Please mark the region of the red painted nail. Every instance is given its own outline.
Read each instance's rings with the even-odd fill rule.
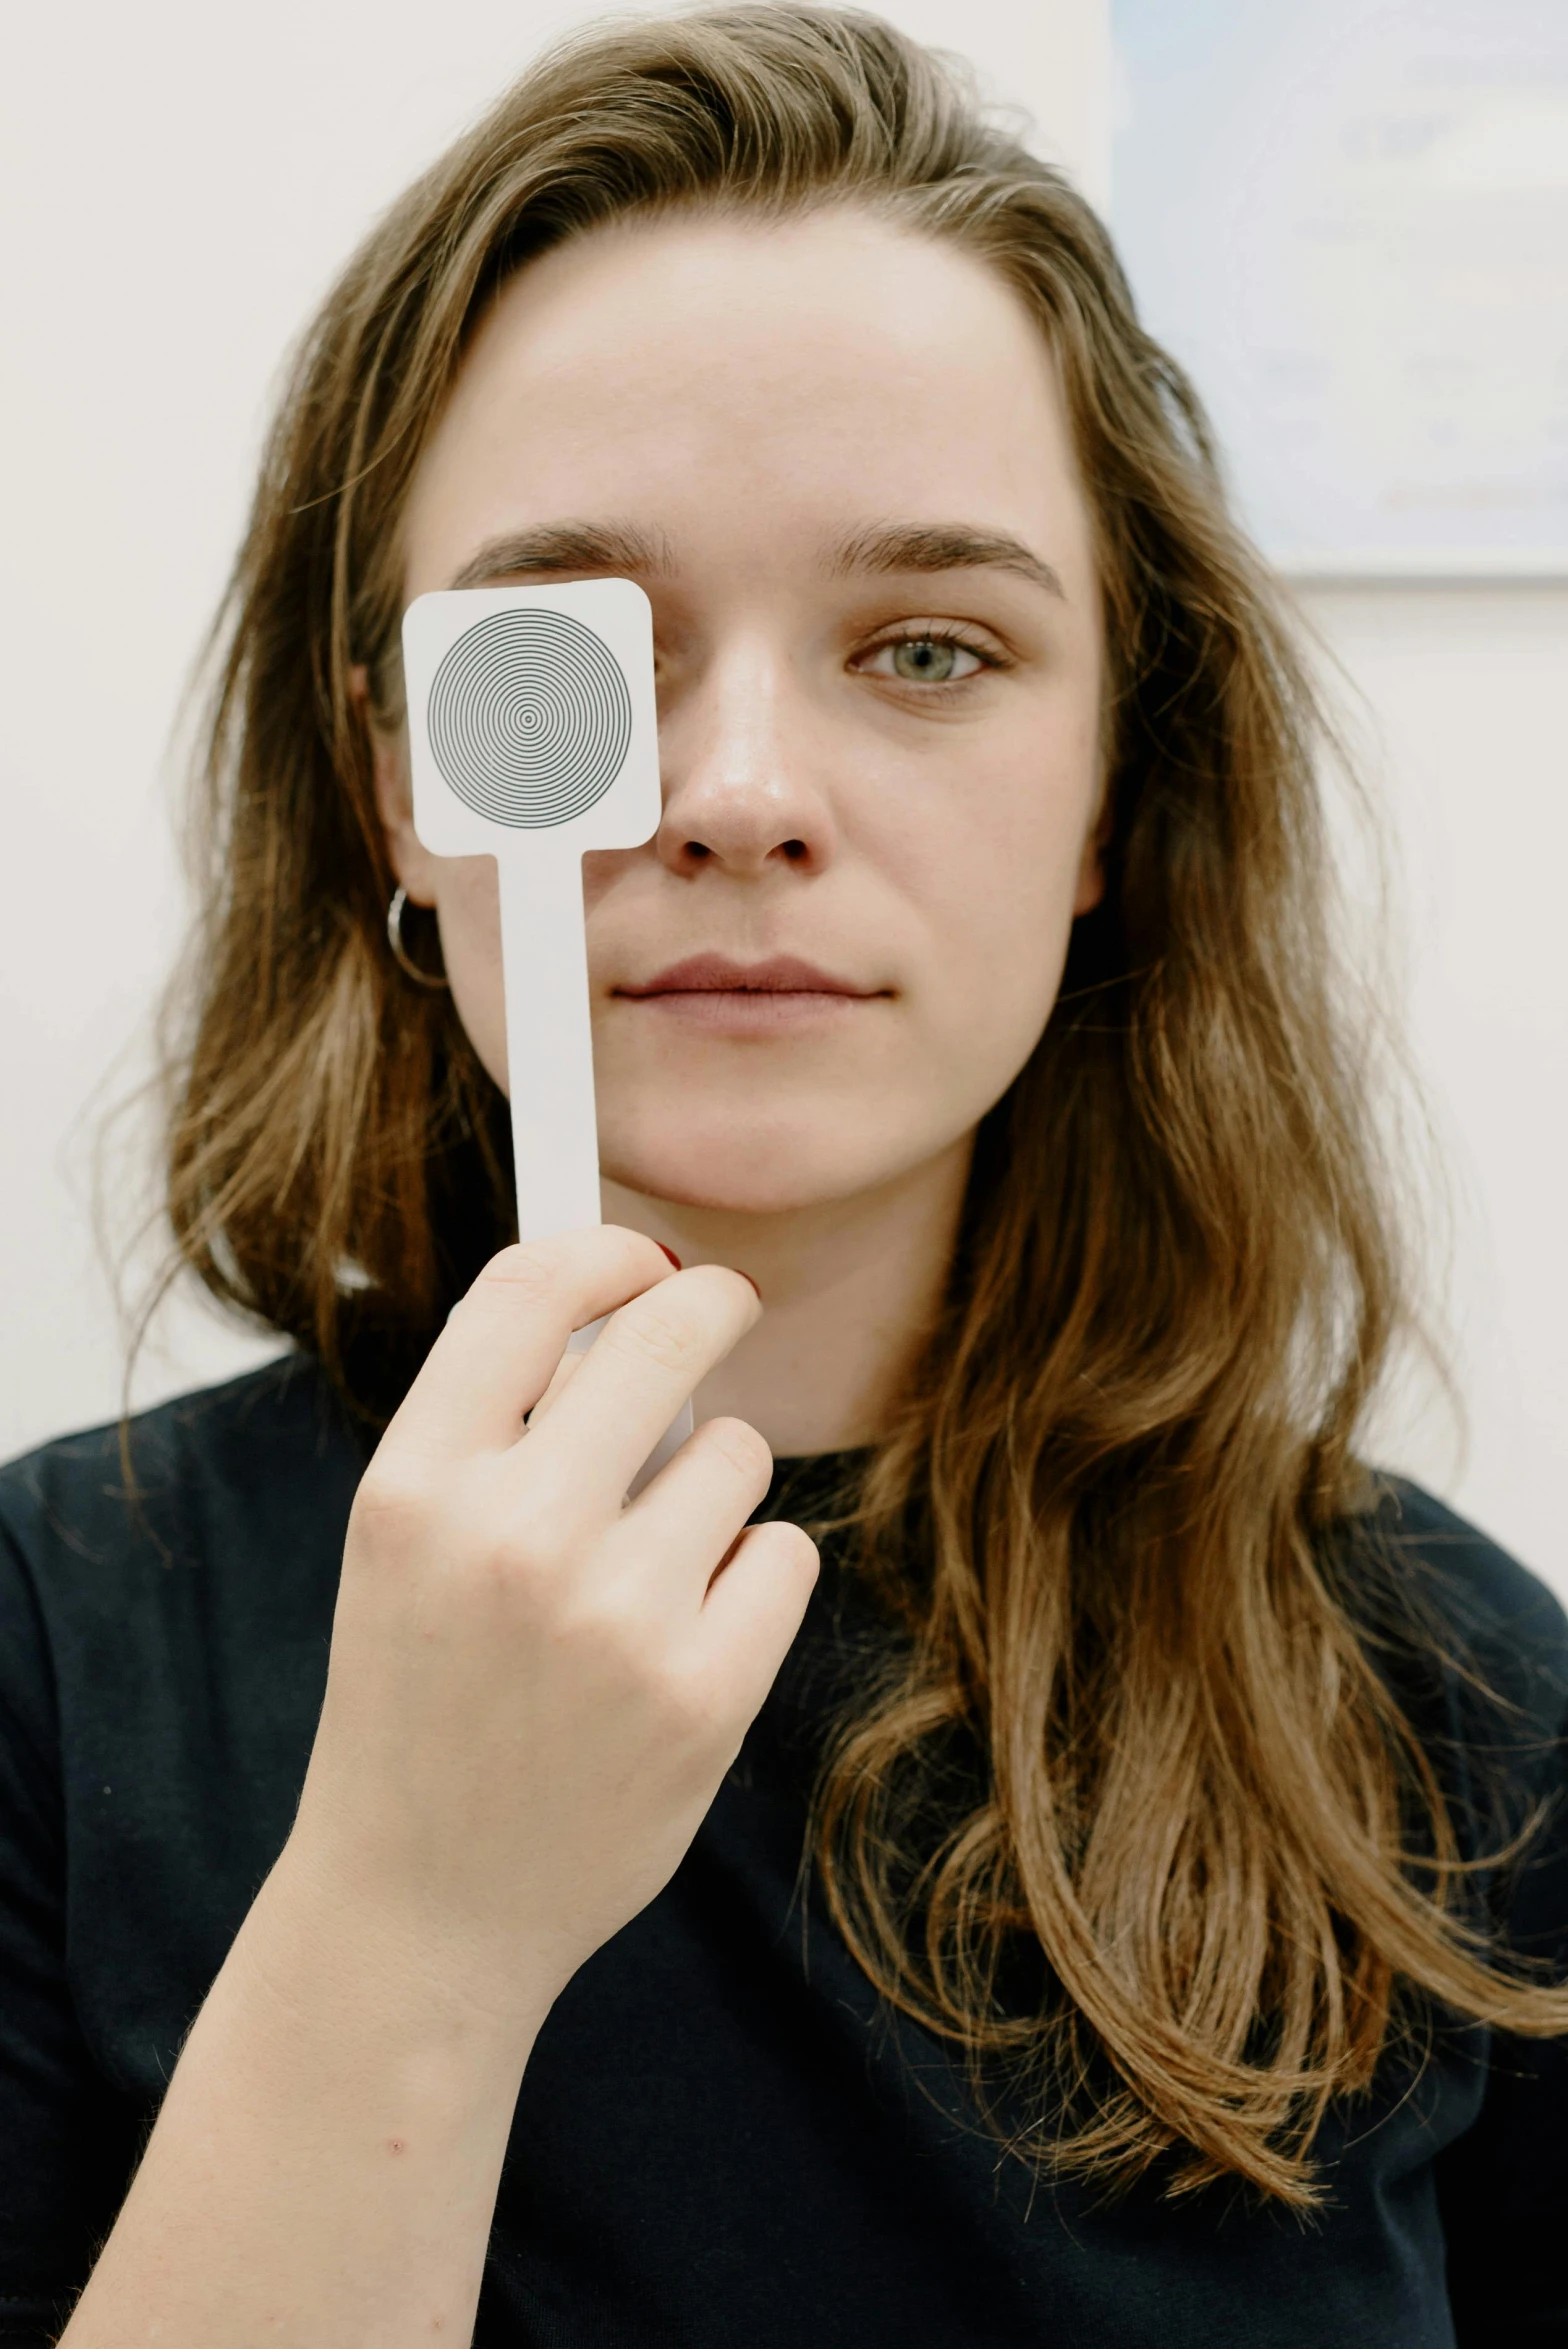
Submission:
[[[655,1243],[673,1266],[677,1271],[683,1269],[682,1260],[664,1243]]]

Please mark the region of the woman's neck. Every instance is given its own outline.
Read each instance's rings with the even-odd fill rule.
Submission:
[[[880,1435],[892,1395],[940,1300],[959,1222],[973,1139],[967,1135],[947,1151],[876,1190],[798,1210],[754,1215],[671,1203],[604,1181],[604,1217],[642,1231],[673,1249],[685,1264],[722,1261],[752,1276],[766,1307],[762,1320],[696,1392],[698,1419],[734,1415],[755,1426],[779,1456],[819,1453],[870,1443]]]

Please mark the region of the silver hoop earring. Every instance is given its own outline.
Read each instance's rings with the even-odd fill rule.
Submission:
[[[386,925],[389,946],[398,967],[415,983],[430,989],[446,988],[450,983],[444,973],[429,972],[422,969],[409,956],[402,939],[402,918],[408,900],[405,888],[400,884],[395,890],[388,909]]]

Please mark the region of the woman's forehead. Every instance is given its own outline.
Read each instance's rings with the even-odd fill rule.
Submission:
[[[448,583],[500,531],[613,518],[683,558],[716,532],[750,531],[758,559],[822,562],[825,550],[885,525],[1008,539],[1072,591],[1092,570],[1089,526],[1054,361],[1044,336],[1016,293],[983,261],[860,212],[830,211],[782,222],[688,216],[592,234],[532,264],[502,293],[469,353],[417,472],[404,532],[415,587]]]

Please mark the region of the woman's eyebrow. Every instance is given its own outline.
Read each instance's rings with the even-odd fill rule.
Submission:
[[[1067,600],[1059,574],[1013,535],[961,525],[910,525],[886,524],[866,526],[838,541],[829,554],[829,570],[837,576],[857,572],[889,573],[898,572],[930,573],[967,568],[1000,568],[1024,576],[1056,597]]]
[[[462,565],[449,584],[457,590],[533,574],[601,574],[666,577],[677,567],[668,542],[634,526],[571,520],[501,534],[485,543]],[[866,525],[839,540],[829,552],[827,567],[834,576],[862,573],[934,573],[957,569],[994,568],[1012,571],[1065,601],[1065,591],[1057,571],[1013,535],[957,524]]]
[[[482,586],[522,575],[564,572],[656,576],[666,575],[675,567],[667,544],[630,526],[567,521],[506,533],[485,542],[449,582],[453,590]]]

